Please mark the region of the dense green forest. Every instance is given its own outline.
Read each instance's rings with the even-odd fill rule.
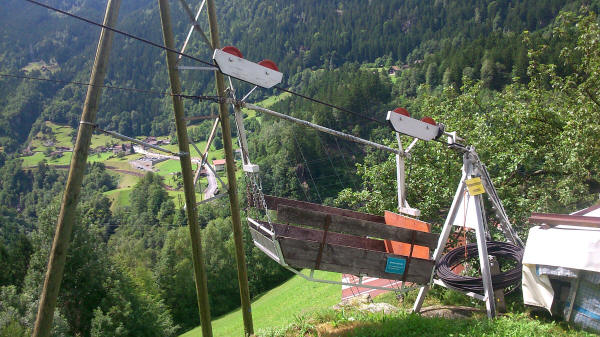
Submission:
[[[224,44],[237,45],[249,60],[274,59],[285,74],[286,87],[382,121],[387,110],[404,105],[415,117],[430,116],[474,145],[487,166],[512,221],[523,236],[528,226],[526,219],[533,211],[570,212],[597,202],[600,191],[600,50],[597,1],[284,1],[216,1]],[[163,178],[150,172],[133,185],[128,204],[113,205],[104,192],[116,189],[120,181],[100,162],[88,166],[54,323],[53,336],[173,336],[199,325],[185,214],[163,187]],[[41,161],[35,168],[24,167],[18,154],[47,121],[77,126],[86,89],[77,85],[0,78],[0,271],[0,316],[0,336],[28,336],[32,328],[67,173]],[[396,208],[395,157],[266,116],[247,114],[244,122],[249,133],[251,159],[260,165],[265,193],[377,213]],[[62,80],[87,81],[99,30],[17,0],[6,0],[0,6],[0,72]],[[461,158],[440,144],[417,143],[408,164],[407,191],[410,205],[421,209],[423,219],[438,225],[444,218],[459,178]],[[240,306],[228,204],[224,199],[198,207],[213,318]],[[97,120],[101,126],[131,136],[173,134],[171,106],[168,97],[106,89]],[[167,92],[164,53],[150,46],[116,36],[106,84]],[[272,109],[394,147],[394,136],[387,126],[293,96],[281,96]],[[251,296],[256,296],[287,279],[291,275],[251,245],[248,231],[244,231]],[[156,2],[125,1],[118,28],[156,42],[162,41]],[[100,22],[105,2],[78,0],[55,0],[46,2]],[[184,90],[192,95],[214,93],[212,74],[184,72]],[[172,3],[178,41],[183,41],[188,24],[178,5]],[[216,112],[211,104],[186,101],[186,114],[203,115]],[[209,60],[210,54],[197,38],[188,49],[191,54]],[[203,122],[191,135],[200,140],[209,132],[210,122]],[[246,206],[244,179],[239,187],[245,214],[253,211]],[[279,92],[263,91],[251,96],[256,101]],[[387,73],[392,64],[402,68],[394,77]],[[250,88],[238,85],[239,92]]]
[[[228,1],[220,1],[218,6],[223,43],[237,46],[248,59],[258,61],[264,58],[275,60],[288,79],[307,68],[336,68],[347,62],[374,62],[380,66],[409,65],[411,70],[402,73],[401,94],[414,95],[419,84],[427,82],[430,86],[452,82],[460,86],[463,72],[479,79],[482,70],[490,85],[498,88],[511,81],[512,74],[526,79],[527,49],[518,37],[523,30],[535,31],[547,26],[561,9],[577,9],[584,3],[594,10],[598,9],[597,1],[474,1],[344,1]],[[20,73],[62,80],[87,81],[99,29],[70,18],[56,15],[47,10],[19,0],[7,0],[0,4],[0,19],[5,24],[0,27],[0,73]],[[22,146],[28,136],[38,131],[44,119],[76,127],[85,91],[81,86],[27,81],[3,78],[0,84],[0,146],[12,151]],[[101,126],[133,136],[144,135],[164,135],[174,130],[169,118],[168,101],[165,97],[107,90],[97,119]],[[163,54],[157,48],[117,35],[106,82],[111,85],[166,91],[167,80]],[[137,0],[123,5],[118,28],[135,35],[161,43],[160,23],[156,3]],[[104,5],[95,1],[53,1],[49,3],[96,21],[101,21]],[[211,73],[184,72],[184,87],[189,94],[214,93]],[[180,7],[174,4],[172,8],[177,18],[175,29],[179,46],[182,42],[189,26]],[[211,54],[197,37],[186,50],[193,55],[208,60]],[[192,115],[208,114],[210,108],[188,101],[188,113]]]

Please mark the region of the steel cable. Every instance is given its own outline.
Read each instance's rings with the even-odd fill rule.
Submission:
[[[151,41],[131,34],[121,30],[111,27],[105,25],[83,17],[48,5],[35,0],[24,0],[30,3],[47,9],[68,16],[95,26],[103,28],[112,31],[116,33],[152,46],[180,55],[180,57],[184,57],[212,67],[216,66],[212,62],[208,62],[193,56]],[[381,120],[368,116],[362,114],[330,103],[304,95],[276,85],[274,88],[316,103],[348,113],[355,115],[361,118],[375,122],[383,126],[387,126],[387,123]]]
[[[70,84],[82,86],[86,86],[103,88],[130,92],[150,95],[163,96],[171,96],[201,101],[210,101],[218,103],[223,99],[218,96],[193,95],[183,94],[174,94],[167,92],[163,92],[155,90],[148,90],[135,88],[106,85],[97,85],[90,83],[75,81],[69,81],[37,77],[19,75],[0,73],[0,77],[4,77],[11,78],[31,80],[64,84]]]
[[[470,259],[478,257],[478,250],[476,244],[469,244],[462,247],[458,247],[452,250],[442,257],[436,267],[436,276],[452,289],[468,292],[472,292],[480,294],[484,294],[483,282],[481,277],[474,277],[458,275],[451,270],[455,267],[465,262]],[[504,242],[488,241],[487,246],[488,254],[500,258],[507,258],[516,262],[516,266],[509,270],[492,276],[492,284],[494,290],[505,289],[514,286],[509,292],[517,288],[521,281],[521,277],[523,252],[523,248]]]
[[[319,104],[332,108],[336,109],[340,111],[352,114],[361,118],[366,119],[379,124],[383,126],[389,125],[385,122],[375,118],[361,114],[357,112],[320,100],[307,96],[279,86],[274,86],[275,89],[285,92]]]
[[[122,35],[139,41],[167,51],[175,53],[179,55],[193,60],[209,66],[215,66],[211,63],[185,53],[179,52],[179,51],[151,41],[105,25],[85,18],[59,9],[43,3],[33,0],[24,0],[36,5],[62,14],[85,22],[89,24],[97,26],[114,32]]]

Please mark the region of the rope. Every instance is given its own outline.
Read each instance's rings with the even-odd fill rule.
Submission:
[[[180,52],[176,50],[140,37],[135,36],[126,32],[113,28],[91,20],[85,18],[39,2],[34,0],[24,0],[36,5],[68,16],[79,20],[114,32],[125,36],[142,42],[167,51],[175,53],[182,56],[193,60],[209,66],[214,66],[214,64],[200,59],[191,55]]]
[[[105,25],[77,15],[68,12],[34,0],[24,0],[33,4],[64,15],[71,17],[89,24],[109,30],[127,37],[153,46],[176,54],[212,67],[215,65],[211,62],[208,62],[193,56],[151,41],[111,27]],[[276,85],[275,88],[281,91],[286,92],[304,99],[330,107],[377,123],[381,125],[387,126],[387,123],[371,117],[346,109],[345,108],[310,97]]]
[[[327,156],[327,158],[332,168],[340,186],[340,188],[344,189],[344,186],[332,161],[328,151],[325,147],[319,134],[317,132],[317,136],[321,147]]]
[[[436,267],[436,273],[438,278],[451,288],[459,291],[472,292],[482,294],[484,293],[483,282],[481,277],[474,277],[458,275],[452,272],[452,268],[467,261],[467,260],[478,256],[477,244],[469,244],[464,247],[459,247],[452,250],[441,258]],[[506,289],[511,286],[515,286],[509,292],[517,288],[521,281],[522,275],[522,267],[523,249],[515,245],[509,243],[492,241],[488,241],[487,246],[488,254],[498,257],[502,257],[514,260],[517,264],[514,268],[496,275],[492,275],[492,284],[494,290]],[[467,251],[467,257],[463,256],[465,247]]]
[[[345,156],[343,151],[341,148],[337,139],[337,137],[333,137],[333,139],[334,139],[339,152],[341,153],[341,156],[344,164],[351,172],[352,170],[352,168],[348,163]],[[359,190],[354,179],[350,179],[350,181],[352,184],[355,190],[358,192]]]
[[[68,81],[53,79],[48,79],[44,78],[10,74],[0,73],[0,77],[5,77],[21,79],[41,81],[57,83],[64,84],[72,84],[82,86],[88,86],[132,92],[151,95],[164,96],[169,96],[178,97],[195,100],[211,101],[216,102],[220,102],[221,98],[217,96],[187,95],[188,94],[174,94],[167,92],[162,92],[154,90],[149,90],[134,88],[124,87],[105,85],[97,85],[90,83],[74,81]]]
[[[295,172],[296,177],[298,181],[298,185],[300,189],[301,189],[304,194],[306,199],[305,200],[310,202],[311,200],[312,202],[312,198],[309,197],[309,195],[305,189],[303,188],[302,183],[298,174],[298,170],[294,170]]]
[[[369,116],[364,115],[344,108],[336,105],[307,96],[284,88],[279,86],[275,86],[273,87],[281,91],[286,92],[291,94],[313,102],[327,106],[344,112],[352,114],[357,116],[377,123],[384,126],[388,125],[387,123]]]
[[[321,197],[317,186],[314,179],[313,178],[311,171],[308,164],[306,164],[306,158],[305,157],[301,148],[301,146],[299,142],[297,140],[293,132],[292,131],[292,136],[295,142],[299,149],[299,151],[303,160],[306,165],[306,168],[308,172],[310,178],[315,188],[315,190],[319,199],[319,200],[322,205],[323,202]]]

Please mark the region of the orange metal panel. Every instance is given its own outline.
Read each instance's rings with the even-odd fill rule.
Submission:
[[[388,211],[385,211],[384,218],[387,225],[426,232],[430,232],[431,229],[429,224],[425,222]],[[398,255],[408,256],[410,253],[410,243],[406,243],[389,240],[385,240],[386,252]],[[427,259],[430,259],[430,251],[428,247],[420,246],[415,245],[413,250],[412,257]]]

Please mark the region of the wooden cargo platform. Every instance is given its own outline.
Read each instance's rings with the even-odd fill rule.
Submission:
[[[277,220],[287,224],[265,222],[249,219],[249,225],[256,245],[277,262],[299,269],[305,268],[405,281],[422,284],[428,283],[434,267],[434,261],[413,256],[412,251],[415,245],[433,248],[437,245],[438,235],[422,231],[387,225],[383,216],[369,214],[304,202],[269,196],[265,196],[267,207],[272,210],[277,210]],[[385,240],[410,244],[410,254],[398,255],[388,251]]]

